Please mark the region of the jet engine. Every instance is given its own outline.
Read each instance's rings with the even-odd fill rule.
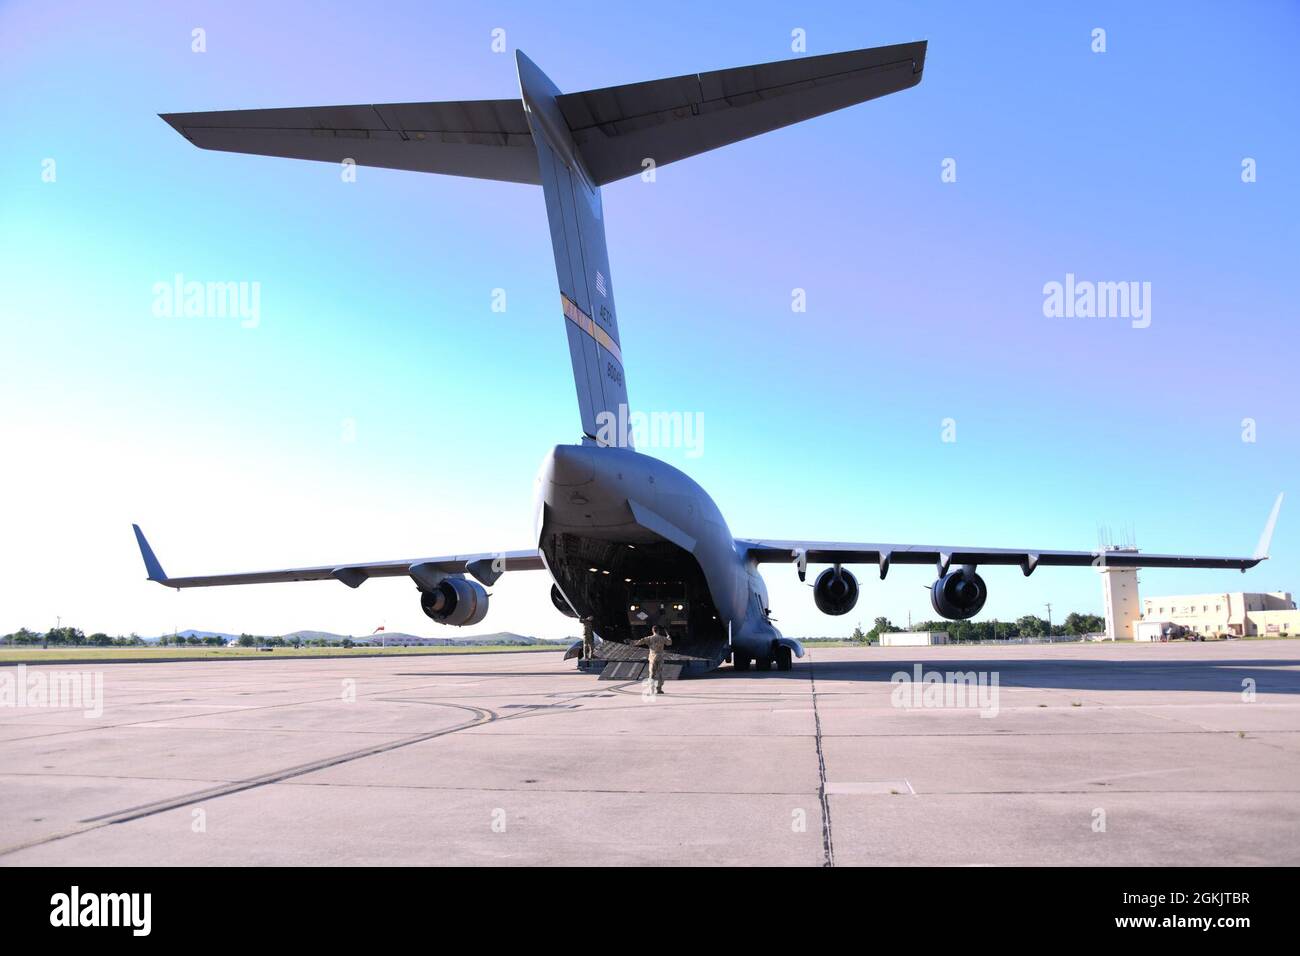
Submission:
[[[421,589],[421,607],[425,614],[437,623],[454,626],[467,626],[477,624],[483,620],[488,610],[488,595],[485,589],[477,583],[461,577],[446,576],[439,581],[431,589]]]
[[[980,612],[986,601],[988,592],[985,583],[972,566],[967,565],[953,570],[936,580],[931,588],[931,599],[933,610],[947,620],[967,620]]]
[[[814,601],[819,610],[828,615],[844,615],[853,609],[857,602],[859,594],[859,588],[855,576],[848,571],[835,566],[820,573],[814,584]]]
[[[565,615],[572,618],[577,618],[578,614],[574,610],[569,604],[558,588],[553,582],[550,592],[550,597],[555,608]]]

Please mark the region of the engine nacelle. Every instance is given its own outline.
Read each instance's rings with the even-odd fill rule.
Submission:
[[[482,586],[465,578],[448,576],[441,579],[432,589],[421,589],[421,607],[425,614],[437,623],[453,626],[467,626],[477,624],[483,620],[488,610],[488,594]]]
[[[813,586],[815,605],[825,614],[837,616],[846,614],[854,608],[859,596],[859,588],[855,576],[847,570],[838,567],[827,569],[820,573]]]
[[[555,608],[565,615],[572,618],[578,618],[577,612],[571,607],[558,588],[553,582],[550,592],[550,597]]]
[[[964,566],[949,572],[935,581],[931,588],[931,603],[936,613],[949,620],[966,620],[979,613],[986,601],[988,593],[985,583],[972,566]]]

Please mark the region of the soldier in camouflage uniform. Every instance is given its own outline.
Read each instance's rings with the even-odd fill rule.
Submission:
[[[594,618],[590,615],[582,619],[583,626],[582,637],[582,659],[589,661],[593,659],[595,646],[595,638],[593,626]]]
[[[663,665],[666,646],[672,645],[672,641],[667,632],[661,625],[655,625],[652,629],[652,633],[648,637],[632,642],[636,646],[648,647],[649,651],[649,659],[650,681],[655,694],[663,694]]]

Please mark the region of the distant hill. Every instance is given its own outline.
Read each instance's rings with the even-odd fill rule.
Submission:
[[[340,641],[350,636],[328,632],[309,630],[300,630],[282,635],[280,635],[286,639],[298,638],[304,641],[320,640],[333,641]],[[351,637],[355,641],[361,639],[357,637]]]

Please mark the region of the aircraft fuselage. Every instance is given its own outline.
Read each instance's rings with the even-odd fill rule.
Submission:
[[[729,642],[735,654],[760,661],[772,659],[781,644],[802,655],[798,643],[783,637],[768,619],[766,586],[755,565],[740,552],[719,509],[704,489],[681,471],[661,461],[628,449],[585,444],[556,446],[546,457],[537,476],[536,517],[540,552],[559,592],[579,617],[593,616],[596,631],[604,640],[627,641],[644,636],[655,622],[665,625],[674,639],[674,649]]]

